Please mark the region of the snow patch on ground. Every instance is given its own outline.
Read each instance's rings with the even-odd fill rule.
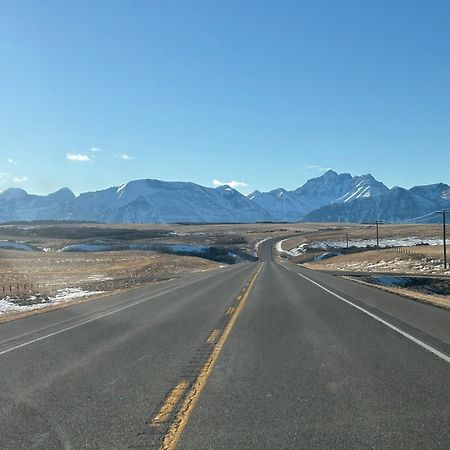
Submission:
[[[270,239],[271,238],[266,238],[259,241],[255,244],[254,251],[254,256],[257,256],[258,250],[260,245],[264,242]]]
[[[450,272],[443,269],[442,260],[424,257],[419,259],[415,258],[404,259],[399,257],[386,261],[382,260],[372,263],[366,261],[352,262],[327,262],[326,266],[327,270],[355,272],[390,272],[422,274],[439,274],[448,275]]]
[[[103,274],[92,274],[94,275],[90,275],[88,278],[89,281],[104,281],[113,280],[113,278]]]
[[[276,249],[278,253],[293,257],[297,256],[305,252],[307,248],[308,244],[304,243],[298,246],[289,250],[284,250],[282,247],[283,242],[284,242],[290,238],[288,238],[277,242],[276,247]]]
[[[75,299],[75,298],[86,297],[102,293],[105,291],[87,291],[80,288],[65,288],[57,291],[54,296],[49,296],[49,300],[54,303],[69,301]]]
[[[87,291],[80,288],[65,288],[57,291],[51,296],[43,300],[34,295],[30,295],[26,300],[14,298],[9,296],[0,299],[0,315],[12,312],[22,312],[40,309],[57,304],[69,302],[75,299],[81,298],[103,293],[105,291]],[[20,304],[25,303],[27,304]]]
[[[288,250],[284,250],[282,247],[282,244],[287,240],[291,238],[287,238],[282,240],[281,240],[276,243],[276,249],[278,253],[283,254],[290,256],[296,256],[295,251],[295,249]]]
[[[298,246],[287,251],[280,248],[283,241],[280,241],[277,245],[277,249],[280,253],[284,253],[293,256],[297,256],[309,249],[316,250],[321,250],[342,249],[347,247],[347,240],[330,240],[326,241],[315,241],[301,244]],[[399,238],[379,239],[379,248],[402,247],[407,247],[419,245],[442,245],[442,238],[430,238],[409,237]],[[376,239],[350,239],[348,245],[350,247],[364,248],[371,247],[376,247]]]

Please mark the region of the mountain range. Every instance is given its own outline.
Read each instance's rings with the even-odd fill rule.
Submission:
[[[420,216],[426,216],[423,220],[428,222],[439,221],[439,216],[431,214],[436,210],[450,207],[450,186],[443,183],[415,187],[408,189],[397,187],[390,189],[371,175],[353,176],[347,173],[339,174],[330,170],[320,176],[309,180],[303,186],[291,191],[280,188],[267,192],[256,191],[246,196],[226,185],[215,188],[210,188],[189,182],[171,182],[149,179],[131,181],[123,185],[93,192],[88,192],[75,196],[70,189],[64,188],[45,196],[30,194],[19,188],[10,188],[0,193],[0,222],[46,220],[70,220],[112,223],[221,223],[288,222],[306,221],[315,222],[371,222],[377,220],[396,222],[410,221]]]

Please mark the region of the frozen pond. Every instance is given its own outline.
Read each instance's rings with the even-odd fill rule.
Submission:
[[[66,252],[94,252],[117,251],[153,251],[167,254],[171,254],[191,256],[196,256],[218,262],[224,262],[229,264],[233,264],[239,261],[239,257],[225,248],[206,245],[184,244],[154,243],[121,243],[105,242],[97,241],[99,242],[72,244],[64,247],[59,251]]]
[[[254,257],[250,257],[243,252],[238,252],[238,255],[223,247],[207,245],[202,245],[178,243],[129,243],[105,241],[94,241],[67,245],[55,251],[64,252],[99,252],[122,251],[151,251],[168,254],[172,254],[190,256],[196,256],[215,261],[233,264],[243,260],[254,260]],[[6,249],[27,251],[40,252],[47,252],[51,249],[45,248],[40,248],[24,243],[12,241],[0,240],[0,249]]]
[[[39,249],[31,245],[20,242],[3,240],[0,240],[0,249],[20,250],[23,251],[40,251]]]
[[[215,247],[202,245],[182,244],[162,244],[140,243],[120,244],[100,242],[95,243],[88,243],[74,244],[63,247],[60,251],[67,252],[91,252],[114,251],[139,250],[142,251],[157,251],[167,253],[175,253],[173,254],[184,253],[189,254],[206,253]]]

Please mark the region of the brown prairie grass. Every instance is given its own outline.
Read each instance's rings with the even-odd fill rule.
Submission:
[[[443,270],[442,257],[443,250],[442,246],[416,246],[400,249],[388,249],[372,250],[342,255],[319,261],[303,264],[307,267],[320,270],[343,271],[362,271],[385,272],[393,272],[417,274],[417,273],[444,274],[448,274]]]
[[[333,240],[346,240],[348,234],[349,241],[359,239],[374,239],[376,235],[375,225],[349,224],[325,224],[308,224],[309,228],[304,232],[283,242],[282,247],[285,250],[290,250],[305,242],[311,242]],[[438,237],[442,236],[442,226],[438,224],[416,225],[395,224],[379,225],[379,235],[380,239],[387,238],[404,238],[408,237],[429,238]]]
[[[8,294],[10,285],[15,292],[19,283],[19,289],[23,289],[25,283],[29,288],[33,283],[34,289],[49,291],[70,287],[81,287],[93,290],[111,290],[132,287],[139,284],[174,277],[185,272],[207,270],[218,267],[217,263],[200,258],[162,254],[151,252],[95,252],[91,253],[61,252],[29,252],[0,250],[0,290],[4,285]]]

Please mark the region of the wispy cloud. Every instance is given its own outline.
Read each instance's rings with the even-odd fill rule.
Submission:
[[[7,158],[6,160],[9,164],[16,165],[17,165],[17,161],[15,161],[15,160],[11,158]]]
[[[102,151],[102,149],[97,147],[91,147],[90,150],[91,152],[98,153]]]
[[[241,181],[237,181],[233,180],[228,182],[223,182],[217,179],[213,179],[212,182],[213,186],[220,186],[227,185],[231,187],[232,188],[246,187],[249,185],[245,182]]]
[[[15,184],[20,184],[25,183],[30,179],[26,176],[22,175],[13,175],[9,173],[1,172],[0,175],[0,184],[6,185],[14,183]]]
[[[307,168],[308,170],[312,170],[320,172],[325,172],[332,169],[328,168],[330,167],[324,167],[320,165],[308,165]]]
[[[89,162],[93,161],[91,157],[89,155],[83,154],[70,153],[66,153],[66,158],[70,161],[85,162]]]
[[[26,176],[14,176],[13,178],[13,182],[19,184],[21,184],[27,182],[29,178]]]
[[[131,160],[136,159],[134,157],[124,153],[120,153],[118,156],[120,159],[128,161],[129,160]]]

